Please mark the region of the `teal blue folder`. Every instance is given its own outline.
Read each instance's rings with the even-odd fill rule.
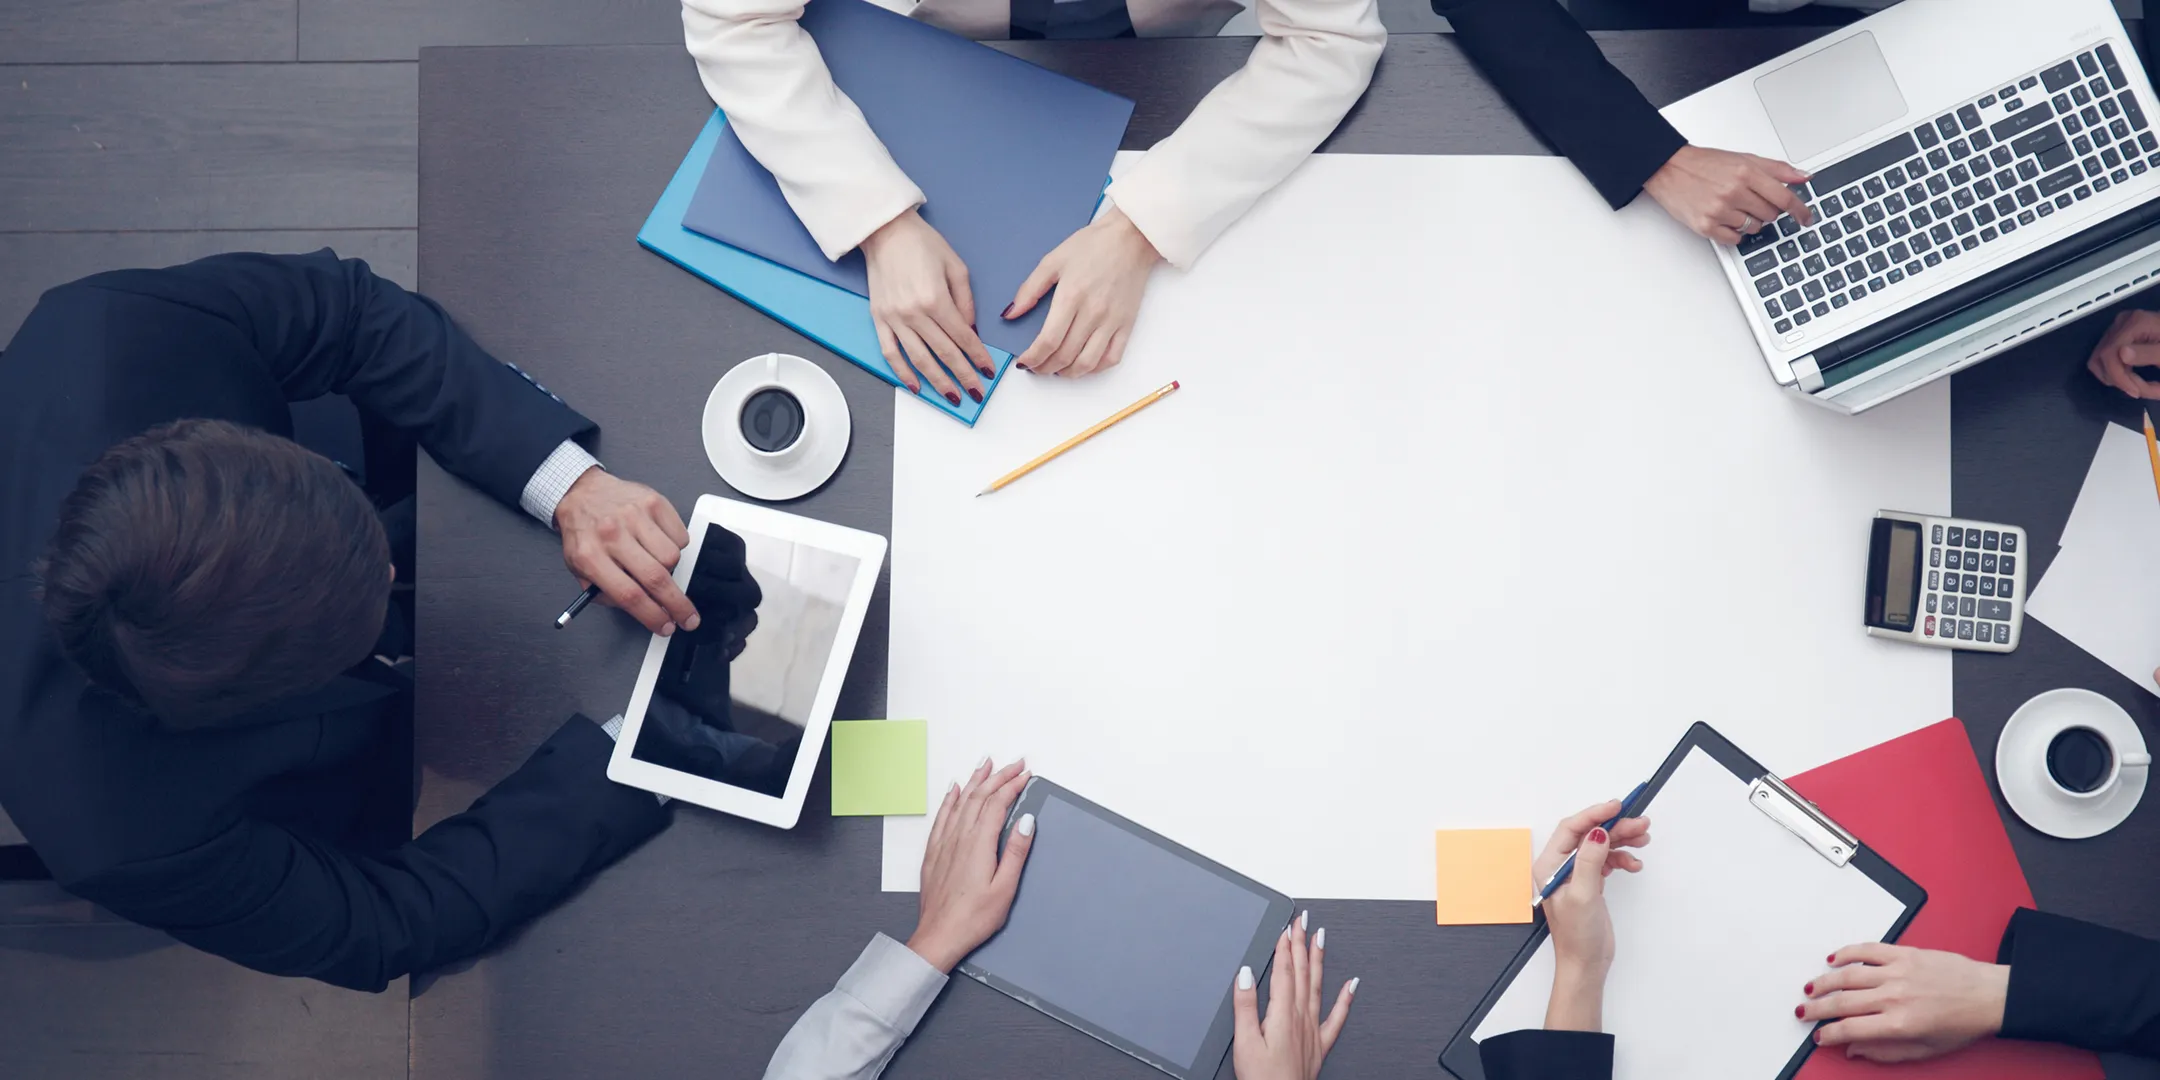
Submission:
[[[882,356],[866,298],[683,228],[682,222],[726,122],[716,109],[637,235],[640,245],[746,302],[890,384],[902,385]],[[972,426],[1009,367],[1012,354],[991,347],[989,351],[1000,378],[984,381],[985,404],[964,397],[955,407],[924,382],[918,399]]]

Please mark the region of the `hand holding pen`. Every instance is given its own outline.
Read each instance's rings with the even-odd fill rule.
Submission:
[[[1539,903],[1551,936],[1555,962],[1554,986],[1546,1020],[1546,1028],[1600,1031],[1603,985],[1615,953],[1614,929],[1604,899],[1604,880],[1614,869],[1638,873],[1644,865],[1637,856],[1621,848],[1640,848],[1650,843],[1649,819],[1619,817],[1640,793],[1640,788],[1626,800],[1614,800],[1585,809],[1562,821],[1533,865],[1533,882],[1543,884]]]

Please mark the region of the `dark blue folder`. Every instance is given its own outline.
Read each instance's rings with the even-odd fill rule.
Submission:
[[[997,316],[1043,256],[1091,219],[1133,108],[1132,102],[862,0],[810,0],[800,22],[816,42],[838,86],[854,101],[899,165],[927,196],[922,212],[969,266],[981,336],[988,345],[1018,354],[1032,342],[1050,305],[1042,302],[1028,317],[1007,323]],[[788,206],[771,174],[755,161],[731,128],[724,130],[682,223],[688,229],[865,296],[866,273],[860,252],[829,262]]]

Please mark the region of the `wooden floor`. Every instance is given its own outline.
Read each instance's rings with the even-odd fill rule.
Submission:
[[[0,324],[3,343],[45,288],[101,269],[173,263],[217,251],[338,249],[409,285],[416,273],[417,52],[429,45],[667,43],[681,40],[678,0],[0,0]],[[387,1080],[408,1074],[407,993],[402,983],[382,995],[353,994],[309,982],[262,977],[117,920],[44,884],[0,884],[0,1080]],[[1605,29],[1657,23],[1663,0],[1574,0],[1587,20]],[[1395,33],[1441,29],[1423,0],[1383,0],[1383,18]],[[2127,14],[2140,14],[2141,0],[2121,0]],[[14,838],[0,816],[0,844]]]

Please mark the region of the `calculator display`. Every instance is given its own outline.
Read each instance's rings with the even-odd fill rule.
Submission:
[[[1917,524],[1880,519],[1874,522],[1870,548],[1866,621],[1869,625],[1898,630],[1911,630],[1914,626],[1921,569],[1921,530]]]

